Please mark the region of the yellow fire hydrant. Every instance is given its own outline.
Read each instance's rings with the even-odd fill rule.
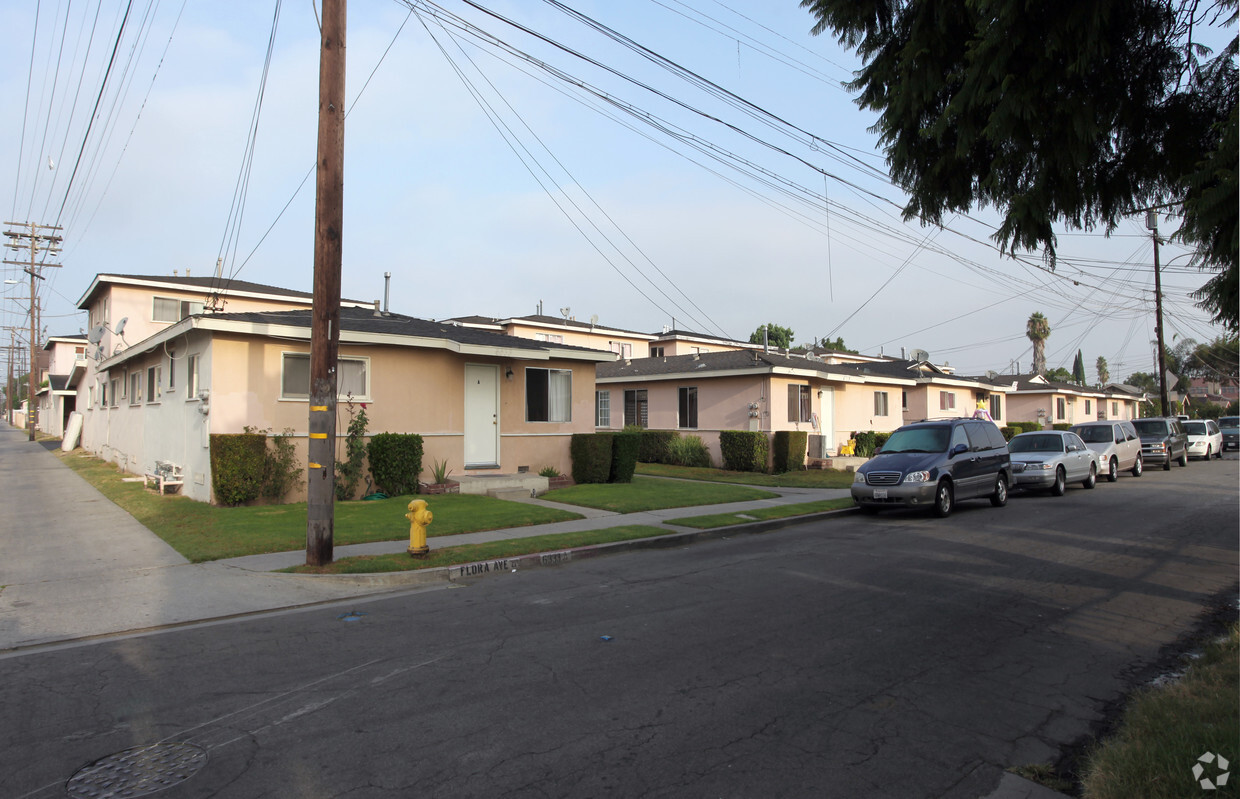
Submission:
[[[433,514],[428,508],[428,503],[424,500],[418,499],[411,501],[408,505],[408,513],[404,515],[410,520],[410,544],[408,550],[408,554],[413,557],[424,557],[430,552],[427,544],[426,527],[433,521]]]

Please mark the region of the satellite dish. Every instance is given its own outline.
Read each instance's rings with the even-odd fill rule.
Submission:
[[[928,352],[922,349],[913,349],[910,354],[910,358],[911,360],[920,362],[929,360],[930,356]]]
[[[101,340],[105,330],[104,325],[100,324],[92,328],[88,336],[89,344],[98,345]]]
[[[123,336],[123,332],[127,321],[127,317],[123,317],[117,324],[113,332],[118,336]]]
[[[820,361],[820,356],[819,356],[811,350],[806,352],[805,357],[807,360],[814,361]]]
[[[124,349],[122,345],[118,343],[115,347],[113,354],[116,355],[120,354]]]
[[[590,318],[590,323],[592,326],[597,324],[599,318],[597,314],[593,314]]]
[[[988,370],[985,374],[988,379],[993,380],[998,377],[998,373],[993,370]]]
[[[563,307],[559,309],[561,314],[565,319],[568,319],[571,313],[571,307]]]

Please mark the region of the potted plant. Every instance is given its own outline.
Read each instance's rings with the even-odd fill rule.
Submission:
[[[431,470],[433,483],[420,483],[419,493],[426,494],[450,494],[459,493],[459,482],[448,480],[451,471],[448,467],[448,462],[446,458],[442,461],[435,460]]]

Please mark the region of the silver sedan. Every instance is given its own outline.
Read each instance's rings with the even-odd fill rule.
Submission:
[[[1095,487],[1100,467],[1097,460],[1097,454],[1088,448],[1079,436],[1069,431],[1053,430],[1023,433],[1013,437],[1008,444],[1013,474],[1013,488],[1032,489],[1049,489],[1054,496],[1062,496],[1069,482],[1080,482],[1087,490]]]

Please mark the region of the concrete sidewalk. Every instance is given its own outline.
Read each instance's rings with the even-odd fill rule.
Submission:
[[[303,550],[192,564],[65,466],[42,444],[28,442],[24,432],[7,426],[0,428],[0,604],[0,653],[52,643],[302,606],[400,590],[450,587],[443,571],[420,580],[386,577],[373,580],[324,576],[273,574],[274,570],[305,563]],[[847,495],[848,490],[770,489],[779,497],[757,501],[629,514],[618,514],[528,499],[522,501],[569,510],[587,517],[579,520],[431,538],[432,548],[625,525],[661,525],[666,519],[720,512],[734,512]],[[335,557],[405,552],[409,542],[405,540],[335,547]]]

